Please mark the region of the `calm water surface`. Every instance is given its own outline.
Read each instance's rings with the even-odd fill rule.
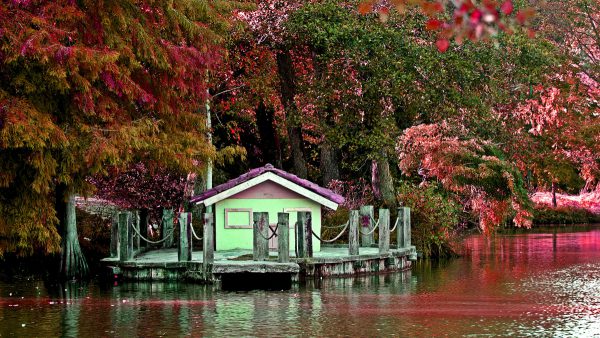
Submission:
[[[213,291],[210,287],[180,284],[124,284],[113,286],[67,284],[59,287],[36,281],[15,283],[0,283],[0,336],[97,336],[228,336],[412,336],[600,336],[600,228],[587,228],[583,231],[509,235],[487,239],[477,236],[467,239],[465,245],[467,253],[465,257],[438,264],[419,262],[411,272],[352,279],[331,279],[281,292],[264,291],[238,292]]]

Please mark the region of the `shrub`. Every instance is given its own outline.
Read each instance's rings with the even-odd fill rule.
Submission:
[[[398,189],[399,194],[398,197],[403,204],[411,208],[412,234],[412,243],[417,247],[417,251],[422,252],[425,257],[444,257],[456,255],[454,248],[457,243],[458,237],[457,227],[459,226],[459,216],[461,208],[456,202],[435,185],[427,185],[422,187],[407,183],[402,183]]]

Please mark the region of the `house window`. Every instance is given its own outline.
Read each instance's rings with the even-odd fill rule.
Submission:
[[[225,212],[225,228],[236,229],[249,229],[253,228],[252,219],[252,209],[233,208],[227,209],[226,207]]]

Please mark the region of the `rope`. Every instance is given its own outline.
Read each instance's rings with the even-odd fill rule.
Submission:
[[[344,229],[335,237],[332,239],[328,240],[324,240],[321,238],[311,229],[312,234],[316,237],[319,241],[327,243],[331,243],[339,239],[346,230],[349,224],[349,222],[346,222]]]
[[[375,225],[369,232],[365,233],[359,229],[359,232],[363,235],[368,235],[372,234],[379,225],[379,221],[377,221],[377,223]]]
[[[138,236],[145,241],[151,244],[158,244],[163,242],[173,235],[174,231],[174,230],[172,231],[166,236],[162,239],[157,241],[153,241],[148,239],[141,235],[141,234],[137,228],[131,223],[132,227]]]
[[[347,226],[347,223],[350,221],[348,221],[345,223],[340,225],[334,226],[322,226],[322,228],[327,229],[332,229],[341,228]]]
[[[396,228],[399,223],[399,219],[400,220],[398,216],[397,218],[394,226],[390,231],[390,233],[393,233],[394,232]]]
[[[202,240],[202,237],[197,236],[197,234],[195,232],[194,228],[190,223],[191,231],[192,229],[192,234],[195,239],[199,241]]]
[[[271,228],[269,224],[268,229],[272,230],[272,234],[268,237],[265,237],[262,233],[262,231],[258,231],[258,234],[264,239],[268,241],[269,240],[278,235],[276,235],[276,234],[279,224],[278,222],[275,228],[276,229]]]

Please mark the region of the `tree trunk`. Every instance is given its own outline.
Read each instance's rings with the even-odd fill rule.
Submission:
[[[260,146],[263,157],[263,164],[269,163],[274,164],[281,169],[281,161],[280,150],[277,138],[277,133],[274,124],[274,109],[265,105],[263,100],[261,100],[256,110],[256,119],[258,131],[260,139]]]
[[[291,156],[293,164],[293,173],[302,178],[307,178],[307,168],[304,156],[304,150],[301,123],[299,114],[294,99],[296,93],[295,74],[293,68],[293,63],[289,51],[283,51],[277,54],[277,66],[280,79],[280,87],[282,103],[286,114],[287,131],[290,142]]]
[[[59,229],[62,238],[61,243],[61,256],[59,273],[61,277],[67,279],[72,279],[86,277],[88,274],[88,266],[81,250],[77,232],[75,203],[74,194],[65,187],[61,186],[57,188],[58,195],[57,202],[57,210],[60,222]]]
[[[380,193],[385,205],[390,209],[396,206],[396,199],[394,186],[393,179],[390,171],[389,162],[386,156],[381,159],[376,160],[378,176],[378,183]]]
[[[325,139],[321,146],[320,163],[320,167],[322,175],[322,183],[325,188],[332,180],[336,180],[340,178],[340,175],[338,165],[338,159],[337,150]]]
[[[553,181],[552,184],[551,188],[552,196],[552,204],[553,208],[555,208],[557,207],[556,190],[556,182]]]

